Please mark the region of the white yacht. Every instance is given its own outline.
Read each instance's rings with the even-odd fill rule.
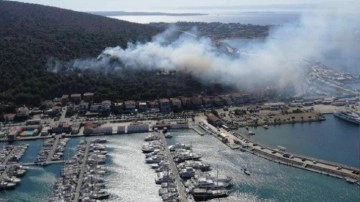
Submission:
[[[336,111],[334,114],[335,117],[339,118],[344,120],[355,124],[360,125],[360,116],[359,116],[355,114],[350,111]]]

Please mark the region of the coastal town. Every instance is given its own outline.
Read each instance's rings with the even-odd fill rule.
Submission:
[[[45,101],[37,108],[30,108],[23,106],[16,109],[16,113],[4,115],[5,122],[1,123],[1,141],[5,142],[1,155],[1,190],[16,188],[16,184],[21,183],[21,178],[25,173],[28,166],[45,166],[53,164],[63,164],[61,178],[55,183],[53,201],[62,200],[80,201],[100,200],[110,197],[102,178],[105,172],[106,166],[99,166],[105,164],[106,154],[106,136],[112,136],[136,133],[154,134],[146,138],[149,142],[142,147],[142,151],[146,154],[146,163],[150,163],[152,168],[156,170],[159,179],[155,182],[161,185],[160,193],[164,201],[190,201],[202,198],[208,199],[228,196],[227,187],[231,184],[228,178],[218,181],[213,177],[200,173],[194,169],[206,169],[206,164],[196,163],[201,157],[191,152],[191,147],[175,145],[181,150],[172,150],[172,146],[168,146],[165,140],[167,131],[184,130],[192,130],[204,137],[210,135],[215,137],[231,149],[247,152],[274,162],[325,175],[343,179],[352,184],[360,184],[359,169],[337,163],[291,153],[281,146],[273,148],[261,144],[253,140],[251,136],[256,134],[250,128],[262,127],[266,129],[277,125],[298,123],[327,121],[323,114],[336,113],[342,111],[352,113],[355,118],[360,116],[359,96],[328,97],[307,99],[299,98],[286,101],[276,100],[264,100],[272,92],[265,91],[250,93],[237,93],[215,96],[202,96],[169,98],[147,101],[128,100],[121,102],[113,102],[109,100],[105,100],[99,103],[94,102],[94,93],[72,94]],[[13,144],[25,140],[43,139],[43,145],[34,162],[28,163],[20,163],[20,159],[29,145]],[[98,139],[87,140],[78,146],[77,153],[71,158],[65,158],[63,152],[69,139],[83,136],[102,138]],[[217,182],[212,185],[201,185],[202,180]],[[250,175],[246,168],[243,172]],[[83,187],[84,182],[87,187]]]

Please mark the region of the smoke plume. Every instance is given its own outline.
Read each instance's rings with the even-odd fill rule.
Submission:
[[[255,86],[260,87],[275,86],[279,87],[294,86],[299,94],[304,89],[303,82],[308,66],[304,60],[327,61],[335,57],[342,58],[358,58],[360,54],[359,38],[360,34],[359,11],[356,1],[342,1],[341,4],[330,3],[325,7],[321,5],[313,11],[304,12],[298,22],[281,26],[271,30],[270,34],[263,43],[249,47],[247,52],[252,54],[237,53],[233,56],[219,50],[217,46],[210,38],[197,36],[196,31],[180,32],[173,26],[147,43],[130,43],[126,49],[119,47],[112,47],[106,48],[97,60],[74,60],[73,66],[79,68],[99,69],[110,72],[122,67],[173,70],[185,71],[190,73],[205,82],[219,82],[232,85],[241,88]],[[355,62],[349,64],[348,60],[336,60],[336,67],[351,67]],[[121,61],[121,65],[109,65],[110,61],[115,59]],[[359,68],[358,64],[352,68]]]

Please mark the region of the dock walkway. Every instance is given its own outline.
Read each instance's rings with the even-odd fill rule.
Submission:
[[[79,200],[80,195],[80,191],[82,186],[84,175],[85,170],[88,157],[90,142],[89,140],[87,143],[86,141],[86,146],[84,156],[80,169],[79,178],[77,179],[77,183],[75,196],[73,201],[76,202],[80,201]]]
[[[54,153],[57,148],[60,138],[60,136],[56,136],[55,138],[56,138],[51,150],[50,151],[49,155],[48,156],[46,161],[44,162],[47,164],[52,160]]]
[[[167,145],[167,143],[164,135],[158,133],[156,134],[160,136],[160,139],[164,146],[165,153],[169,161],[169,167],[171,172],[174,176],[176,185],[177,185],[177,189],[179,194],[179,198],[181,202],[186,202],[188,201],[187,197],[187,193],[185,190],[184,184],[183,184],[181,179],[174,161],[170,151]]]
[[[2,165],[7,165],[8,162],[13,155],[17,148],[16,147],[15,145],[6,157],[2,163]],[[4,179],[4,176],[5,178],[7,174],[10,167],[11,166],[6,166],[4,171],[1,173],[0,178],[0,179]]]

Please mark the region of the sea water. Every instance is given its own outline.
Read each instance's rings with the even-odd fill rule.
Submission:
[[[230,149],[217,139],[209,135],[201,136],[190,130],[184,130],[170,133],[174,138],[168,139],[169,145],[178,142],[192,144],[193,150],[201,155],[203,161],[212,165],[214,174],[227,175],[232,176],[234,185],[229,197],[219,200],[223,201],[329,201],[360,201],[359,187],[347,183],[343,180],[275,163],[261,158],[248,153]],[[108,140],[107,147],[108,155],[106,164],[107,172],[105,179],[107,190],[111,195],[109,201],[121,201],[132,202],[143,201],[156,202],[162,200],[158,195],[158,187],[154,181],[156,175],[149,165],[144,163],[145,158],[140,149],[148,133],[138,134],[121,135],[104,137]],[[328,148],[333,154],[327,154],[327,160],[333,161],[342,156],[342,152],[347,150],[351,142],[360,142],[354,136],[353,132],[357,133],[355,128],[326,115],[327,121],[320,123],[309,123],[279,126],[266,130],[266,134],[261,132],[262,128],[255,129],[256,134],[253,138],[260,142],[271,146],[280,144],[297,153],[321,158],[316,154]],[[0,198],[5,198],[11,201],[47,201],[52,194],[54,183],[60,175],[61,163],[44,167],[31,166],[20,184],[13,190],[0,192]],[[30,145],[21,162],[30,162],[34,160],[41,147],[43,140],[25,142]],[[84,138],[73,138],[68,143],[64,153],[65,158],[74,154],[77,144]],[[341,142],[346,134],[348,143],[342,144],[336,144],[337,148],[332,148],[332,142]],[[344,159],[350,158],[343,163],[351,165],[353,161],[351,156],[343,156]],[[329,126],[331,125],[344,133],[328,133],[334,129]],[[241,168],[245,168],[252,172],[250,176],[244,174]],[[313,135],[306,133],[302,134],[297,131],[316,131]],[[317,146],[321,145],[321,148],[312,149],[313,142],[318,142]],[[286,138],[286,141],[281,143],[274,141]],[[320,137],[323,141],[316,140],[315,134]],[[334,140],[327,142],[329,138]]]
[[[225,175],[232,176],[234,185],[230,197],[219,200],[224,202],[243,201],[360,201],[359,187],[355,185],[351,185],[342,180],[299,169],[279,164],[269,161],[248,153],[230,149],[216,138],[208,135],[200,136],[191,131],[182,131],[180,132],[171,132],[173,139],[169,140],[169,143],[182,142],[180,143],[192,144],[193,151],[201,155],[203,161],[212,165],[214,174]],[[250,176],[243,173],[242,168],[245,168],[251,172]],[[211,201],[219,201],[215,199]]]

